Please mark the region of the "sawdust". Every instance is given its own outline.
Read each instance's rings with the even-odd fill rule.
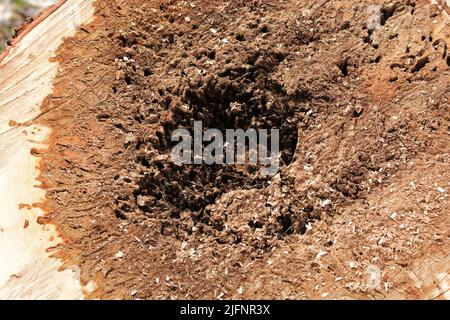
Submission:
[[[386,298],[394,291],[419,297],[424,292],[397,276],[426,252],[439,252],[448,248],[449,183],[448,28],[429,22],[441,17],[437,8],[421,1],[378,1],[382,15],[380,27],[368,30],[369,2],[313,1],[97,1],[97,21],[79,31],[77,37],[66,40],[58,55],[62,68],[53,94],[46,101],[40,121],[55,128],[50,150],[42,152],[50,218],[59,228],[67,242],[59,248],[68,265],[80,265],[84,284],[95,278],[98,287],[91,297],[122,298]],[[252,166],[176,166],[169,160],[171,130],[182,127],[192,129],[192,120],[203,120],[209,128],[279,127],[282,131],[282,169],[276,177],[261,179]],[[380,285],[368,288],[368,270],[380,270]]]

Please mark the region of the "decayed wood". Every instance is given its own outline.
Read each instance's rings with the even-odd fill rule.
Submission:
[[[77,23],[86,23],[93,17],[92,0],[61,0],[24,28],[8,50],[0,56],[0,242],[0,299],[23,298],[47,298],[51,299],[82,298],[84,289],[79,283],[76,271],[57,271],[61,264],[58,260],[49,257],[47,250],[59,242],[57,233],[53,227],[39,225],[36,219],[46,213],[32,204],[43,202],[45,191],[38,187],[39,165],[39,158],[32,155],[31,148],[45,148],[52,129],[29,124],[41,114],[40,106],[45,97],[52,93],[53,83],[59,64],[50,61],[65,37],[74,34]],[[394,291],[389,298],[450,299],[449,293],[450,277],[448,273],[450,258],[447,252],[432,252],[428,255],[418,259],[414,265],[398,275],[397,282],[411,283],[410,291]],[[416,295],[411,295],[412,291],[417,291]]]

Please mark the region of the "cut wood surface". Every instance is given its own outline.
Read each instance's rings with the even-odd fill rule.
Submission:
[[[312,35],[308,45],[296,46],[285,39],[275,39],[298,50],[270,71],[286,68],[284,85],[293,87],[305,79],[317,87],[335,87],[328,100],[332,110],[318,126],[300,132],[303,140],[297,143],[298,152],[285,172],[298,183],[288,196],[319,201],[314,205],[298,206],[301,213],[328,208],[340,201],[342,209],[323,219],[309,219],[304,231],[285,241],[285,229],[277,239],[279,246],[256,259],[241,261],[239,245],[218,242],[200,234],[202,245],[195,247],[196,235],[184,241],[163,232],[159,224],[143,229],[147,222],[132,224],[150,213],[141,214],[149,195],[137,197],[141,202],[131,220],[119,210],[114,210],[111,199],[134,199],[119,196],[105,186],[140,175],[126,171],[136,159],[127,157],[122,147],[149,138],[145,121],[135,132],[124,127],[132,117],[126,118],[141,94],[148,92],[157,98],[160,83],[173,88],[172,78],[180,61],[191,67],[203,61],[202,71],[220,75],[220,58],[236,50],[231,63],[258,47],[260,65],[272,64],[275,59],[260,53],[258,46],[272,36],[267,24],[233,34],[234,38],[215,39],[223,30],[235,32],[242,26],[211,28],[209,19],[224,23],[221,15],[236,14],[241,9],[227,11],[230,3],[221,3],[220,11],[205,1],[194,6],[170,1],[166,8],[150,1],[112,2],[98,0],[97,23],[86,27],[87,40],[75,37],[72,42],[63,44],[64,38],[75,35],[80,25],[94,21],[94,0],[61,0],[24,27],[0,59],[0,299],[54,299],[170,297],[224,298],[407,299],[450,299],[450,256],[448,252],[448,138],[442,128],[426,133],[416,121],[415,113],[425,115],[424,123],[441,119],[445,104],[433,115],[422,92],[432,87],[439,99],[445,96],[450,57],[446,51],[450,44],[448,8],[443,0],[433,18],[429,18],[430,1],[421,0],[392,18],[396,23],[374,32],[385,42],[381,45],[366,37],[358,38],[357,46],[346,42],[348,29],[367,34],[351,24],[352,15],[360,16],[351,3],[335,0],[333,11],[342,10],[348,27],[337,28],[336,35],[322,29],[323,43]],[[230,190],[218,199],[250,213],[261,204],[263,208],[253,216],[260,219],[268,206],[260,198],[265,192],[254,190]],[[63,268],[63,262],[55,257],[55,246],[64,242],[59,233],[67,220],[79,218],[81,210],[87,215],[67,233],[79,240],[64,245],[71,268]],[[331,174],[337,174],[336,181],[358,179],[368,186],[364,197],[347,198],[332,188]],[[380,158],[379,168],[366,179],[352,177],[353,163],[347,161],[361,156],[372,159]],[[67,194],[51,198],[42,184],[42,159],[54,160],[45,178],[58,180]],[[282,28],[299,3],[285,1],[278,11],[276,0],[268,16]],[[385,143],[382,147],[390,148],[394,162],[374,141],[382,136],[381,113],[387,123],[392,122],[394,144]],[[39,152],[56,143],[50,136],[57,130],[67,142],[68,153],[53,151],[40,159]],[[338,94],[343,87],[341,80],[355,96],[366,94],[367,107],[355,106]],[[348,47],[342,54],[355,51],[361,65],[355,67],[337,54],[338,40]],[[301,17],[313,13],[315,18],[331,13],[313,1],[306,2]],[[46,222],[45,201],[55,201],[57,226]],[[184,56],[179,55],[182,46],[175,46],[174,34],[191,37]],[[399,118],[410,127],[405,144],[401,134],[395,136]],[[64,92],[64,97],[53,97],[55,109],[42,109],[43,101],[55,92]],[[379,283],[374,289],[364,283],[367,269]],[[242,25],[254,25],[253,11],[243,13]],[[318,189],[339,195],[334,199],[317,198]],[[327,106],[314,109],[309,110],[302,119],[312,119]],[[408,30],[408,21],[420,21],[422,31]],[[87,99],[74,113],[72,102],[83,96]],[[76,188],[84,181],[96,199]],[[36,123],[43,118],[53,120],[54,129]],[[430,142],[427,149],[416,153],[419,140]],[[67,198],[82,199],[76,209]],[[255,234],[245,219],[237,222]],[[158,208],[150,207],[152,219],[157,219]],[[230,288],[228,293],[220,293],[219,283]],[[142,87],[127,78],[128,73],[134,75]],[[202,20],[195,29],[189,25],[195,19]],[[339,71],[343,74],[327,80],[330,73]],[[69,174],[71,170],[84,170],[79,176]],[[243,259],[248,259],[254,248],[250,246]],[[65,161],[69,164],[62,171],[57,164]],[[172,103],[158,114],[162,119]],[[227,263],[237,271],[232,278]],[[205,48],[216,50],[201,57]],[[143,103],[137,109],[145,111],[149,106]],[[381,52],[386,56],[363,56]],[[270,184],[277,192],[278,180]],[[287,197],[279,193],[277,203]],[[147,18],[156,23],[146,27]],[[99,167],[104,169],[105,175],[98,174]],[[231,253],[218,258],[227,249]],[[315,164],[303,162],[305,157]]]
[[[45,298],[61,299],[83,298],[82,290],[77,273],[71,270],[58,271],[61,265],[60,261],[51,257],[51,248],[61,242],[54,226],[38,224],[38,217],[46,215],[38,206],[45,200],[45,190],[40,188],[39,175],[40,158],[33,155],[32,148],[45,149],[51,129],[45,127],[28,124],[41,114],[40,106],[45,97],[52,92],[54,78],[58,70],[58,63],[49,61],[56,56],[56,51],[65,37],[73,35],[79,24],[87,22],[92,19],[94,9],[90,0],[62,1],[46,10],[35,20],[23,29],[21,33],[3,55],[0,64],[0,232],[0,299]]]

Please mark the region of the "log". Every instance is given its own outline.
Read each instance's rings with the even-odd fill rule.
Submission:
[[[95,283],[81,284],[79,270],[62,268],[64,262],[52,256],[53,248],[64,241],[59,235],[57,226],[43,222],[47,213],[44,207],[47,192],[39,179],[41,160],[34,150],[48,148],[50,136],[53,128],[37,125],[34,121],[42,115],[41,105],[46,97],[52,94],[55,79],[58,72],[57,51],[65,38],[74,35],[81,25],[91,22],[94,17],[94,0],[62,0],[53,6],[45,10],[31,22],[22,28],[10,47],[0,55],[0,299],[83,299],[95,288]],[[400,272],[393,282],[402,284],[402,290],[393,289],[387,299],[450,299],[449,278],[450,255],[441,248],[433,248],[428,253]],[[449,24],[447,19],[436,26],[436,30]],[[448,18],[447,8],[442,0],[443,14]],[[421,294],[412,294],[418,287]]]
[[[56,57],[56,51],[65,37],[73,35],[80,24],[89,22],[93,18],[94,10],[91,0],[68,1],[63,0],[44,11],[30,23],[24,27],[9,47],[0,57],[0,237],[0,299],[78,299],[83,297],[83,289],[79,282],[77,273],[72,270],[58,271],[62,262],[50,257],[51,253],[48,249],[61,242],[55,227],[50,225],[40,225],[37,218],[46,215],[39,205],[45,198],[45,193],[37,179],[40,174],[40,159],[31,153],[34,148],[45,149],[52,129],[31,124],[41,113],[40,106],[45,97],[52,92],[53,82],[58,70],[58,63],[51,59]]]

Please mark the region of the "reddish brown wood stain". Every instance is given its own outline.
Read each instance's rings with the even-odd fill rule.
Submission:
[[[8,123],[9,126],[11,127],[15,127],[20,125],[21,124],[13,120],[10,120]]]

